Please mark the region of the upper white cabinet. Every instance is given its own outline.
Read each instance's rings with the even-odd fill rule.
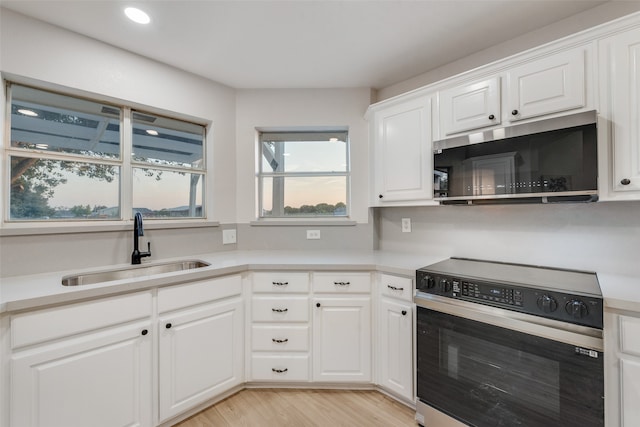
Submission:
[[[445,136],[469,130],[501,124],[500,91],[500,79],[498,76],[459,86],[440,92],[439,97],[440,104],[441,132]]]
[[[374,110],[371,127],[374,140],[373,148],[374,168],[372,179],[374,183],[373,205],[383,205],[387,202],[391,202],[432,199],[432,163],[433,159],[431,140],[431,100],[430,96],[420,96]]]
[[[584,107],[586,105],[585,52],[584,48],[574,48],[576,49],[561,52],[523,63],[507,70],[506,74],[507,96],[506,114],[510,122]]]
[[[604,140],[609,142],[611,149],[607,151],[612,155],[610,162],[604,164],[605,167],[610,165],[611,170],[607,177],[610,181],[606,188],[612,198],[636,199],[640,198],[640,28],[637,28],[600,41],[601,106],[600,112],[605,130],[599,136],[605,135]]]

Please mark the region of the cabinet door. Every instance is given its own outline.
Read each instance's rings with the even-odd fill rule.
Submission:
[[[57,427],[81,426],[110,427],[152,426],[152,341],[149,324],[139,324],[135,326],[119,327],[82,337],[70,338],[35,350],[27,350],[13,354],[11,361],[11,425],[25,427],[30,426]]]
[[[159,355],[160,419],[164,421],[243,382],[243,328],[242,303],[239,298],[228,302],[209,305],[162,316],[159,321]]]
[[[530,62],[511,69],[507,73],[508,97],[507,114],[510,121],[514,121],[572,109],[584,107],[586,103],[585,99],[585,52],[582,48],[567,52],[563,52]]]
[[[375,185],[374,204],[379,204],[387,201],[428,200],[433,198],[432,189],[433,185],[432,170],[433,157],[431,139],[431,105],[430,98],[422,96],[375,112],[374,117],[374,133],[375,137],[374,154],[375,158],[374,167],[374,179]]]
[[[463,131],[501,124],[500,93],[500,80],[498,76],[489,79],[453,88],[440,93],[440,112],[442,131],[442,137]]]
[[[371,330],[370,297],[346,297],[344,298],[315,298],[313,304],[313,381],[342,382],[367,382],[371,380]]]
[[[603,54],[601,64],[602,86],[602,92],[609,95],[603,97],[601,113],[610,124],[610,139],[613,158],[611,163],[612,171],[611,176],[612,180],[611,187],[614,192],[622,193],[640,191],[640,29],[636,29],[605,40],[601,44]]]
[[[380,385],[385,388],[409,400],[413,400],[413,354],[412,347],[413,337],[412,332],[413,318],[411,305],[397,303],[381,298],[379,312],[379,334],[378,369]]]
[[[621,427],[625,427],[640,426],[640,407],[638,403],[640,402],[640,360],[635,358],[620,357],[620,364],[621,400]]]

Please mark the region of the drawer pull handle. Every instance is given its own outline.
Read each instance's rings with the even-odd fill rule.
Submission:
[[[278,339],[272,338],[272,341],[275,343],[286,343],[288,342],[288,338],[282,339]]]
[[[626,178],[625,178],[621,180],[621,184],[624,185],[629,185],[631,183],[630,179]]]
[[[344,282],[334,281],[334,285],[342,286],[346,286],[350,285],[350,282]]]
[[[282,309],[272,308],[272,311],[274,312],[281,313],[286,312],[289,310],[286,308]]]
[[[402,287],[397,287],[392,285],[388,285],[388,288],[395,291],[402,291],[405,289]]]
[[[273,285],[278,286],[287,286],[288,284],[288,282],[272,282]]]
[[[272,368],[272,371],[276,373],[284,373],[288,371],[288,369],[286,368],[282,369]]]

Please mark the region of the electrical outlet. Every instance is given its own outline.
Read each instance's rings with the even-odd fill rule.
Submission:
[[[223,244],[235,244],[237,241],[236,229],[226,229],[228,230],[223,230]]]
[[[320,230],[308,230],[306,231],[307,235],[307,239],[320,239],[321,237],[321,235]]]
[[[401,223],[401,229],[403,233],[406,233],[411,232],[411,219],[409,218],[402,218]]]

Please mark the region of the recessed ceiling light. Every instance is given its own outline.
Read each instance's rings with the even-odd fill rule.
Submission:
[[[124,11],[127,17],[133,21],[140,24],[147,24],[150,22],[150,18],[148,14],[141,10],[137,8],[132,7],[128,7]]]
[[[159,134],[158,131],[152,129],[148,129],[147,131],[146,129],[146,133],[153,136],[157,136]]]
[[[35,117],[39,116],[37,115],[39,114],[34,111],[26,109],[17,109],[18,113],[28,116]]]

